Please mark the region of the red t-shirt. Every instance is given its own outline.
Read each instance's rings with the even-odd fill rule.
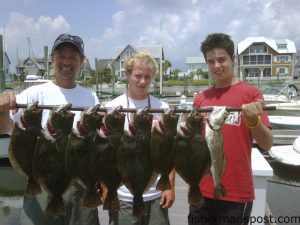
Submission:
[[[249,129],[245,124],[241,116],[241,112],[232,112],[227,118],[222,130],[224,145],[224,151],[226,159],[225,170],[221,177],[221,181],[225,188],[227,195],[219,200],[224,200],[243,203],[254,200],[254,189],[251,164],[251,153],[253,138]],[[244,104],[256,101],[258,99],[263,99],[262,92],[256,87],[243,82],[239,82],[229,87],[223,88],[218,88],[212,87],[198,94],[195,98],[194,103],[194,107],[221,106],[240,107]],[[203,195],[209,198],[213,198],[213,180],[211,174],[209,174],[204,177],[200,183],[200,188]],[[271,127],[266,112],[261,115],[261,120],[266,126]]]

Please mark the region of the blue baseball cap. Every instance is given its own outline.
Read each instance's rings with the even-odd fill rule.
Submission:
[[[68,34],[62,34],[58,36],[54,43],[52,50],[52,52],[59,46],[62,44],[67,43],[69,43],[75,46],[78,50],[81,55],[84,56],[84,45],[83,41],[79,36],[75,36]]]

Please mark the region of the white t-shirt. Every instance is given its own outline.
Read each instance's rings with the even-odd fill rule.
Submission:
[[[126,94],[124,94],[120,96],[107,103],[106,103],[105,107],[113,107],[122,106],[125,108],[131,108],[142,109],[148,106],[148,98],[141,100],[135,100],[129,97],[128,98],[128,103],[127,100]],[[158,181],[159,177],[157,180],[149,190],[143,194],[143,197],[144,201],[148,201],[159,198],[161,195],[161,191],[156,190],[156,185]],[[118,190],[118,195],[119,199],[123,201],[132,202],[133,200],[133,196],[130,192],[125,186],[126,185],[122,185]],[[156,98],[150,95],[149,96],[150,104],[150,108],[155,108],[168,109],[169,107],[167,103],[163,102]],[[130,113],[126,113],[125,124],[123,129],[128,130],[128,119],[126,118],[130,118]],[[158,113],[153,113],[153,120],[158,119]]]
[[[16,102],[22,104],[33,103],[38,101],[40,105],[64,105],[70,103],[74,106],[86,107],[90,107],[94,106],[99,103],[99,101],[95,93],[89,90],[78,85],[77,84],[75,88],[69,89],[62,88],[56,85],[51,81],[46,83],[29,87],[18,95],[16,97]],[[43,112],[42,123],[42,127],[45,128],[48,117],[51,110],[45,110],[44,108]],[[73,111],[75,115],[73,127],[76,127],[76,123],[80,118],[81,111]],[[14,121],[18,121],[23,110],[19,110],[17,114],[11,117]]]

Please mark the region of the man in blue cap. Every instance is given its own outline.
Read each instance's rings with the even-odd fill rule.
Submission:
[[[56,39],[53,46],[51,56],[53,64],[54,74],[54,79],[47,83],[30,87],[25,90],[16,96],[11,92],[4,92],[0,94],[0,134],[11,133],[15,121],[19,119],[22,114],[23,110],[16,110],[16,103],[23,104],[33,103],[37,101],[42,105],[63,105],[69,103],[75,106],[94,106],[99,103],[98,99],[95,93],[76,84],[76,77],[79,72],[84,59],[84,43],[80,37],[67,34],[61,34]],[[72,184],[63,195],[64,204],[66,209],[66,215],[45,215],[44,211],[49,201],[49,195],[44,189],[41,194],[32,197],[24,196],[23,208],[21,215],[21,225],[99,225],[98,213],[97,208],[91,209],[81,207],[82,199],[85,189],[78,184]],[[43,110],[42,127],[47,130],[46,122],[49,116],[50,110]],[[75,112],[74,126],[80,117],[80,112]]]

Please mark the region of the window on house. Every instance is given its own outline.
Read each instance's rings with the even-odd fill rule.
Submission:
[[[288,68],[284,67],[280,67],[276,69],[276,73],[280,75],[286,75],[288,72]]]
[[[251,46],[250,47],[250,53],[267,53],[267,46],[262,44],[255,44]]]
[[[249,65],[249,56],[243,56],[243,65]]]
[[[251,55],[250,58],[250,64],[256,64],[257,59],[256,61],[256,55]]]
[[[257,58],[257,64],[264,64],[264,56],[262,55],[258,55]]]
[[[131,57],[133,55],[133,51],[131,50],[127,50],[126,52],[126,56]]]
[[[279,70],[279,74],[283,74],[285,72],[285,68],[279,68],[278,72]]]
[[[276,44],[278,49],[287,49],[287,41],[284,39],[278,39],[277,41],[276,39]]]
[[[290,61],[290,57],[287,55],[277,55],[276,57],[276,61],[279,62],[283,61],[284,62],[289,62]]]
[[[250,65],[263,64],[271,64],[271,56],[269,55],[252,55],[248,56],[243,56],[243,65],[248,65],[252,64]]]
[[[271,68],[265,68],[263,71],[263,76],[266,77],[270,77],[271,75]]]
[[[287,44],[277,44],[277,48],[280,49],[287,49]]]
[[[265,57],[264,64],[271,64],[271,55],[266,55],[265,54],[264,59]]]
[[[260,70],[257,68],[251,68],[250,70],[249,68],[248,75],[250,77],[256,77],[260,76]]]

